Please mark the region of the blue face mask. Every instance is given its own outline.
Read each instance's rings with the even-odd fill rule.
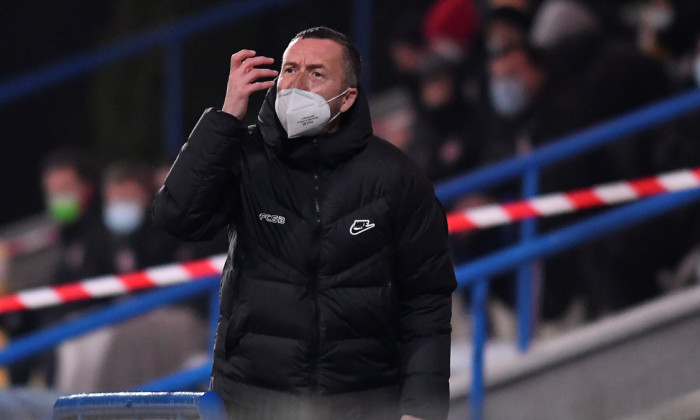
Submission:
[[[131,233],[138,229],[141,225],[144,217],[144,211],[142,206],[139,202],[130,200],[116,201],[106,204],[103,210],[103,220],[107,228],[113,233],[119,235],[126,235]]]
[[[528,104],[529,100],[526,88],[524,84],[520,79],[513,77],[495,77],[491,79],[489,86],[489,92],[491,103],[497,113],[505,117],[514,117],[524,109]]]

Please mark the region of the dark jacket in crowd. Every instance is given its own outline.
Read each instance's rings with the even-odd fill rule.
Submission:
[[[361,94],[351,109],[344,114],[340,131],[315,138],[287,139],[274,111],[275,91],[270,90],[261,109],[257,125],[249,128],[233,116],[213,109],[206,110],[184,147],[153,204],[152,217],[156,225],[183,239],[204,239],[228,224],[232,243],[222,277],[221,311],[214,355],[212,386],[225,400],[246,407],[268,405],[285,399],[308,396],[312,401],[339,402],[332,416],[380,418],[376,399],[366,399],[368,391],[389,396],[378,404],[400,405],[399,412],[432,419],[447,416],[450,340],[451,292],[457,287],[448,251],[445,216],[429,182],[402,152],[372,134],[367,99]]]
[[[532,148],[541,148],[553,141],[617,117],[662,98],[667,93],[668,81],[660,67],[625,44],[595,35],[569,39],[547,55],[546,66],[547,80],[538,95],[521,115],[510,121],[492,120],[488,132],[492,137],[486,143],[486,163],[516,155],[518,141],[527,140]],[[661,256],[657,250],[662,237],[656,225],[634,227],[548,259],[544,266],[546,287],[543,291],[542,314],[545,319],[555,319],[563,315],[573,298],[581,294],[587,300],[592,317],[633,305],[658,294],[655,272]],[[651,132],[627,137],[601,148],[557,163],[543,169],[540,175],[539,190],[541,194],[567,191],[654,174],[653,157],[661,142],[657,133]],[[598,209],[549,219],[539,221],[539,230],[547,233],[606,209]],[[514,199],[520,185],[511,185],[511,191],[505,189],[503,201]]]

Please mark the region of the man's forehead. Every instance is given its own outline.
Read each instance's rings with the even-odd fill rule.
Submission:
[[[303,61],[306,64],[330,64],[337,59],[339,64],[342,59],[342,47],[336,42],[330,39],[308,38],[302,38],[291,41],[285,51],[282,58],[283,63],[288,62],[299,63]]]

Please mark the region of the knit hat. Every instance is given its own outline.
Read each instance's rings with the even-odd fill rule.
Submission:
[[[477,35],[480,23],[476,8],[472,0],[437,0],[429,9],[424,19],[423,30],[427,39],[440,38],[448,38],[463,47],[469,46]]]

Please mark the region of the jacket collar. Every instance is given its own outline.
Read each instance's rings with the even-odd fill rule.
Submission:
[[[358,96],[352,107],[341,116],[340,128],[338,132],[311,137],[288,139],[286,134],[277,117],[275,110],[276,86],[268,90],[258,116],[258,126],[261,132],[263,141],[279,158],[300,169],[310,170],[323,169],[332,169],[361,151],[365,146],[372,134],[372,130],[368,102],[362,88],[358,89]]]

